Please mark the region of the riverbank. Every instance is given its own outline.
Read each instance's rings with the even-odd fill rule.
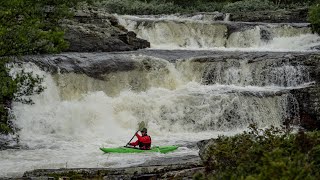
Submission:
[[[192,179],[193,175],[198,172],[203,172],[204,168],[202,165],[198,156],[187,156],[180,158],[157,158],[150,161],[137,166],[124,168],[75,168],[67,169],[69,168],[59,169],[41,169],[25,172],[22,178],[31,179],[35,179],[39,178],[46,179],[54,178],[87,179],[100,179],[113,180],[121,179],[125,180],[136,179],[179,179],[183,178]]]

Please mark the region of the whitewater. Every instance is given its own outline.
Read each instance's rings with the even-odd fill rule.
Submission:
[[[237,64],[231,63],[197,63],[190,59],[181,59],[174,63],[158,58],[132,55],[137,63],[142,64],[147,60],[151,62],[151,66],[146,69],[138,69],[130,71],[114,72],[103,75],[102,79],[97,79],[83,74],[69,73],[60,73],[52,74],[42,70],[33,63],[27,63],[20,67],[13,68],[11,73],[14,74],[22,69],[44,78],[43,86],[46,88],[43,93],[31,97],[35,104],[29,105],[14,101],[12,113],[15,117],[14,124],[19,130],[19,144],[22,149],[11,149],[0,151],[0,177],[21,177],[25,171],[42,168],[70,168],[83,167],[87,168],[106,167],[126,167],[140,164],[144,162],[158,158],[170,157],[174,158],[199,154],[195,143],[201,140],[217,137],[221,135],[233,135],[247,130],[249,124],[255,123],[261,128],[273,126],[281,126],[284,119],[293,116],[297,118],[291,111],[298,112],[297,102],[287,90],[305,87],[312,83],[306,68],[302,66],[294,66],[284,63],[280,66],[272,66],[268,69],[251,65],[246,61]],[[269,30],[273,33],[272,38],[267,42],[260,38],[260,33],[264,26],[260,25],[252,29],[232,34],[226,39],[224,33],[225,26],[192,19],[183,20],[179,23],[174,19],[166,17],[156,21],[152,18],[143,18],[128,16],[118,16],[120,22],[127,28],[134,31],[140,37],[150,41],[152,49],[171,49],[249,51],[315,51],[312,47],[320,44],[320,37],[311,33],[309,27],[293,28],[288,26],[276,27],[268,25]],[[98,147],[115,147],[124,146],[132,136],[141,121],[146,123],[153,145],[179,145],[179,150],[168,154],[153,153],[137,154],[104,154]]]

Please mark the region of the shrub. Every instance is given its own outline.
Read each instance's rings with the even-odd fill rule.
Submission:
[[[305,179],[319,179],[320,175],[318,169],[320,166],[320,145],[320,132],[307,132],[309,133],[300,132],[295,134],[276,128],[272,127],[266,130],[258,129],[254,126],[251,126],[251,131],[240,134],[233,137],[228,137],[222,136],[215,140],[206,152],[206,159],[203,160],[209,175],[207,173],[207,178],[218,179]]]
[[[276,6],[271,2],[267,0],[246,0],[242,1],[239,1],[234,3],[230,3],[224,6],[222,11],[224,12],[231,13],[231,12],[234,13],[251,11],[255,11],[270,10],[275,10],[276,8]]]
[[[315,5],[311,6],[309,12],[309,16],[308,18],[311,24],[312,28],[313,31],[319,34],[320,34],[320,3],[316,3]]]
[[[103,6],[108,12],[113,13],[122,14],[145,15],[167,14],[182,13],[205,12],[220,11],[225,4],[224,2],[208,1],[176,1],[154,0],[149,1],[133,0],[104,0],[97,6]]]
[[[146,15],[151,14],[170,14],[175,13],[183,10],[178,6],[174,5],[173,3],[169,2],[160,1],[160,2],[156,1],[144,2],[137,0],[106,0],[102,2],[101,2],[99,6],[104,6],[107,11],[111,13],[126,14]]]
[[[221,11],[226,3],[213,2],[209,2],[207,3],[198,3],[196,6],[196,11],[203,12],[208,12]]]
[[[32,73],[27,73],[22,71],[16,74],[14,78],[11,77],[9,73],[9,67],[7,67],[7,63],[10,62],[10,58],[0,58],[0,88],[1,86],[0,93],[0,134],[8,134],[14,132],[14,127],[10,121],[14,117],[10,117],[9,109],[11,108],[11,104],[12,100],[28,104],[32,104],[31,100],[28,96],[41,93],[45,87],[41,86],[43,78],[37,76],[33,76]]]
[[[66,48],[68,44],[64,39],[64,32],[59,26],[60,20],[72,17],[72,12],[70,9],[80,2],[85,0],[70,0],[66,1],[62,0],[40,0],[17,0],[11,1],[0,1],[0,84],[0,134],[6,134],[14,132],[13,126],[10,123],[9,110],[13,99],[25,103],[30,103],[30,99],[22,99],[21,96],[40,92],[44,89],[40,86],[42,78],[34,77],[29,73],[22,72],[13,79],[9,74],[9,70],[6,65],[10,60],[7,56],[14,57],[18,57],[22,55],[45,53],[57,53]]]

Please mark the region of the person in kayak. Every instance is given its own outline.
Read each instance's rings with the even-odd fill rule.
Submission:
[[[140,135],[137,133],[135,134],[138,139],[136,142],[129,143],[129,145],[134,146],[134,147],[138,145],[139,145],[139,148],[143,150],[150,150],[151,146],[151,138],[148,134],[147,136],[147,130],[148,129],[144,128],[140,131],[141,133],[141,135]]]

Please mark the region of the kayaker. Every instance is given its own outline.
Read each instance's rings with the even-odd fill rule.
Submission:
[[[140,131],[141,133],[141,135],[140,135],[137,133],[135,134],[138,139],[136,142],[134,142],[130,143],[130,145],[135,147],[135,146],[139,145],[139,148],[143,150],[150,150],[151,146],[151,138],[148,134],[147,136],[147,130],[148,129],[144,128]]]

